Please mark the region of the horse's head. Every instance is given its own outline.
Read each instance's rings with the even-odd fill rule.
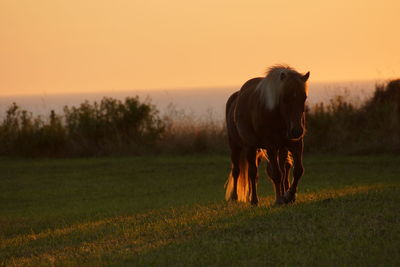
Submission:
[[[307,72],[304,76],[294,71],[281,71],[279,78],[282,86],[280,96],[279,107],[280,113],[283,119],[286,126],[286,138],[293,140],[297,140],[303,137],[304,133],[305,122],[304,119],[305,103],[307,96],[308,91],[306,83],[311,72]]]

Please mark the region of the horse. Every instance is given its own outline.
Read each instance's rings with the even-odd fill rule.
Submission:
[[[289,66],[283,65],[276,65],[268,69],[265,77],[259,77],[251,79],[244,83],[240,90],[232,94],[226,102],[226,122],[231,161],[231,170],[225,185],[225,197],[227,201],[233,201],[250,202],[253,206],[258,204],[257,188],[258,176],[258,167],[262,159],[267,159],[267,173],[273,183],[275,192],[275,205],[281,205],[295,202],[298,183],[303,174],[304,170],[302,161],[304,144],[303,140],[305,132],[305,103],[308,93],[308,87],[307,82],[311,73],[301,74]],[[293,180],[290,185],[290,171],[293,166]]]

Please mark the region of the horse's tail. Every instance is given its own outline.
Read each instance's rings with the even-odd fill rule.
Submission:
[[[244,151],[242,150],[240,154],[239,166],[239,170],[240,170],[237,182],[237,191],[236,189],[237,196],[237,200],[243,202],[248,202],[250,201],[251,191],[251,182],[249,178],[248,177],[248,164]],[[234,179],[232,173],[232,169],[229,174],[228,178],[225,184],[226,193],[224,198],[228,201],[233,199],[232,198],[234,194]]]
[[[249,166],[246,157],[245,153],[242,149],[240,156],[239,167],[240,170],[237,182],[237,200],[241,202],[250,202],[252,190],[257,190],[257,188],[252,188],[251,180],[248,175],[248,170]],[[233,194],[234,186],[234,181],[233,176],[231,171],[225,184],[226,193],[224,198],[228,201],[231,200]],[[265,151],[261,149],[257,151],[256,164],[257,168],[259,164],[262,159],[267,159],[266,156]]]

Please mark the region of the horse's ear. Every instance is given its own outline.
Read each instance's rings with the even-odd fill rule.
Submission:
[[[281,72],[280,75],[280,79],[281,81],[285,79],[286,75],[284,72]]]
[[[303,81],[305,82],[309,79],[310,73],[311,72],[307,72],[304,76],[302,76]]]

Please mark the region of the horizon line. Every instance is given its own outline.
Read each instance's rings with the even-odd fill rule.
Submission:
[[[179,91],[202,90],[207,90],[214,89],[221,90],[219,89],[241,88],[237,85],[217,85],[215,86],[212,85],[208,86],[197,86],[181,87],[159,88],[151,88],[129,89],[104,89],[96,91],[89,90],[75,91],[56,91],[52,92],[44,91],[40,92],[18,93],[9,93],[3,94],[0,92],[0,98],[17,97],[25,97],[44,96],[69,95],[92,94],[111,93],[139,92],[143,92],[147,91],[149,92],[166,91]],[[335,84],[339,83],[366,82],[375,82],[375,84],[386,83],[396,78],[376,79],[370,78],[368,79],[356,79],[330,80],[310,81],[309,84],[319,84],[330,83]],[[1,89],[0,91],[5,90]]]

